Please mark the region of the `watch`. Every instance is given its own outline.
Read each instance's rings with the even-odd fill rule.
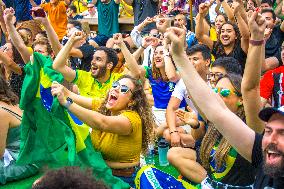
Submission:
[[[66,100],[68,101],[63,105],[66,109],[70,109],[69,108],[73,102],[73,100],[69,97],[68,96]]]

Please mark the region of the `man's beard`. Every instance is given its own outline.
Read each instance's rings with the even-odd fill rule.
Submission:
[[[264,158],[263,166],[264,174],[269,175],[269,176],[274,178],[279,177],[283,177],[284,175],[284,153],[278,150],[275,144],[269,144],[263,152],[263,160]],[[276,152],[280,154],[282,160],[279,163],[271,165],[270,164],[266,164],[266,159],[268,149],[269,150]]]
[[[97,74],[92,76],[96,79],[98,79],[104,77],[106,75],[107,67],[105,66],[100,68],[99,69],[99,70]]]

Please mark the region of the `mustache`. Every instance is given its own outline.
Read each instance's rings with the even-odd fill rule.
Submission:
[[[280,154],[280,155],[284,156],[284,153],[282,151],[278,150],[276,145],[271,143],[267,145],[267,146],[264,150],[264,152],[268,152],[270,150]]]

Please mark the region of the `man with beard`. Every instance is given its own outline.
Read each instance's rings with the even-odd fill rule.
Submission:
[[[185,33],[183,30],[175,28],[171,28],[165,36],[171,41],[171,46],[173,58],[179,69],[187,89],[194,101],[207,118],[213,123],[216,128],[237,151],[239,153],[256,167],[258,168],[258,171],[254,185],[254,188],[258,189],[269,188],[280,189],[284,188],[284,106],[277,109],[273,108],[267,108],[259,112],[259,117],[266,122],[264,134],[262,135],[257,134],[250,128],[239,118],[226,107],[220,96],[216,95],[199,76],[193,65],[189,64],[186,55],[183,50],[183,43],[181,42],[185,37]],[[264,46],[264,31],[266,27],[265,19],[256,12],[254,12],[250,18],[249,23],[249,27],[251,34],[250,40],[258,41],[259,45],[251,41],[248,55],[247,64],[250,69],[259,69],[259,78],[260,76],[260,66],[264,59],[264,55],[262,50]],[[245,111],[254,111],[259,104],[251,107]]]
[[[74,32],[65,45],[58,54],[55,60],[52,68],[61,73],[64,77],[66,81],[71,82],[77,85],[81,96],[89,97],[93,97],[104,98],[108,90],[111,86],[113,81],[117,80],[121,75],[117,74],[111,73],[113,69],[117,64],[118,60],[116,53],[111,49],[105,47],[101,47],[96,50],[93,56],[91,63],[91,68],[89,72],[78,70],[79,69],[74,70],[65,64],[70,54],[70,52],[75,43],[83,38],[82,32]]]
[[[78,31],[74,32],[65,45],[60,51],[54,61],[53,65],[53,69],[61,73],[66,81],[71,82],[77,85],[81,96],[95,98],[99,100],[104,99],[108,91],[111,87],[113,82],[123,75],[120,73],[114,73],[112,72],[116,65],[117,65],[118,59],[116,52],[112,48],[101,47],[97,48],[93,56],[91,63],[91,68],[89,72],[77,69],[75,70],[66,65],[67,60],[70,54],[72,48],[76,42],[80,41],[83,37],[83,33]],[[128,54],[124,54],[126,61],[133,61],[134,58],[128,50],[126,51]],[[126,45],[122,42],[121,49],[123,53],[127,49]],[[117,35],[114,38],[115,42],[119,38]],[[131,71],[131,65],[127,68]],[[134,70],[133,73],[137,73]]]

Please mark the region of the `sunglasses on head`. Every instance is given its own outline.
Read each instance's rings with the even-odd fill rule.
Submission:
[[[117,81],[112,84],[112,88],[116,89],[119,88],[120,88],[120,92],[124,94],[125,94],[129,91],[133,94],[132,90],[127,86],[126,85],[122,85]]]
[[[219,93],[222,97],[227,97],[232,94],[234,93],[235,94],[238,96],[241,96],[239,93],[230,89],[225,88],[221,88],[217,87],[219,88],[213,88],[213,90],[215,93]]]

